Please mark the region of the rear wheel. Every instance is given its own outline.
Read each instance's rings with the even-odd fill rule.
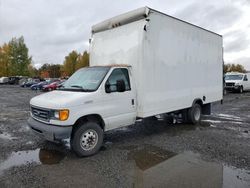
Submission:
[[[195,104],[190,108],[188,110],[188,115],[187,113],[188,117],[188,121],[193,124],[196,124],[200,122],[202,112],[201,111],[201,107],[200,105],[196,103],[197,104]]]
[[[76,154],[81,157],[86,156],[90,156],[96,154],[99,150],[102,144],[103,140],[103,131],[99,124],[98,124],[94,122],[87,122],[80,125],[74,131],[71,140],[71,147]]]

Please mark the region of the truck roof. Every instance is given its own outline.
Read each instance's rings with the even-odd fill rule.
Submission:
[[[108,64],[110,65],[105,65],[91,66],[92,67],[131,67],[131,65],[125,64]]]
[[[111,18],[99,23],[92,26],[92,34],[95,33],[107,30],[123,25],[139,20],[147,18],[150,14],[150,13],[155,12],[169,17],[182,22],[193,26],[203,30],[217,35],[221,37],[223,36],[214,32],[201,27],[186,21],[180,19],[169,15],[146,6],[144,7],[143,7],[130,11]]]

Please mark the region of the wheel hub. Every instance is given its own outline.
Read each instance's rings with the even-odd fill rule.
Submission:
[[[195,108],[194,111],[194,117],[197,122],[200,118],[201,113],[199,109],[200,108]]]
[[[94,148],[96,145],[98,141],[98,136],[96,131],[94,130],[88,130],[84,132],[81,137],[80,144],[82,148],[82,149],[86,150],[90,150]]]

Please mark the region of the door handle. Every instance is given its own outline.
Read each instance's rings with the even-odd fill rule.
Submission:
[[[134,105],[134,99],[131,100],[132,105]]]

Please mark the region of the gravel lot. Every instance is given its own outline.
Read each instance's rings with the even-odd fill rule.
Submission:
[[[204,117],[201,124],[195,126],[181,123],[169,124],[162,119],[141,121],[134,125],[105,133],[105,140],[100,152],[94,156],[86,158],[78,158],[70,149],[67,141],[61,144],[53,144],[38,137],[31,132],[26,124],[29,116],[29,100],[40,93],[16,86],[6,86],[0,85],[0,187],[108,187],[250,187],[250,91],[243,94],[229,93],[224,98],[224,104],[217,103],[213,105],[213,115]]]

